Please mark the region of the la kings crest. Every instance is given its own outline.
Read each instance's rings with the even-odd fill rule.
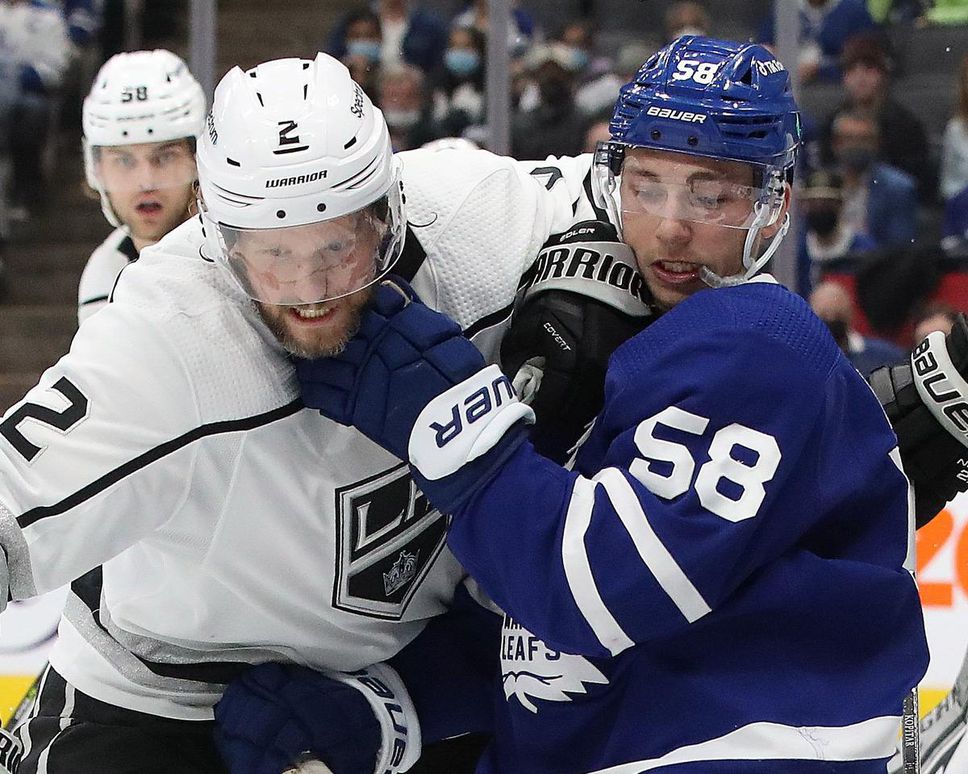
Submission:
[[[402,464],[380,474],[336,490],[337,538],[337,572],[332,605],[337,609],[379,618],[399,620],[416,591],[444,546],[449,520],[433,507],[412,481],[407,464]]]

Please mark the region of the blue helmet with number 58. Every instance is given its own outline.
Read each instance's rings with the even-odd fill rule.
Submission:
[[[611,141],[600,146],[595,157],[596,196],[621,224],[621,207],[617,199],[617,178],[621,174],[626,148],[637,147],[749,163],[756,173],[755,198],[751,219],[734,225],[751,231],[744,261],[746,279],[765,264],[780,242],[776,237],[764,255],[755,258],[750,255],[759,230],[776,222],[782,209],[785,184],[791,181],[801,137],[800,119],[787,69],[763,46],[689,35],[680,37],[654,54],[621,90],[610,124]]]

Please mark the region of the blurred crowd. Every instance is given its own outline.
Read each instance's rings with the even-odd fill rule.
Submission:
[[[847,349],[875,333],[899,346],[909,346],[916,325],[931,320],[943,328],[954,310],[968,307],[968,255],[968,0],[799,0],[800,38],[795,73],[801,88],[806,146],[797,186],[797,285],[804,297],[814,293]],[[597,3],[549,3],[513,2],[507,22],[512,94],[511,153],[520,159],[589,152],[608,137],[608,120],[618,89],[658,47],[682,34],[736,35],[735,25],[721,30],[716,2],[687,0],[663,4],[661,13],[642,4],[642,29],[614,29],[606,15],[564,16]],[[488,147],[485,77],[490,25],[487,0],[471,0],[460,6],[431,0],[376,0],[349,8],[320,42],[320,49],[340,58],[386,116],[395,150],[402,151],[438,142]],[[45,152],[64,92],[83,92],[100,63],[119,46],[112,36],[120,0],[0,0],[0,236],[44,204]],[[951,41],[946,57],[935,65],[945,68],[954,92],[943,105],[931,97],[917,103],[918,77],[908,65],[922,38],[941,28]],[[761,22],[745,31],[748,39],[772,45],[775,19],[764,1]],[[828,283],[838,283],[843,293],[832,293]]]

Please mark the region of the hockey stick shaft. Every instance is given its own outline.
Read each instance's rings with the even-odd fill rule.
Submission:
[[[920,729],[918,689],[916,685],[905,698],[903,706],[902,723],[902,757],[904,774],[920,774],[921,769],[920,760]]]
[[[12,714],[3,727],[5,730],[12,731],[26,719],[30,712],[38,693],[42,681],[49,667],[49,663],[46,664],[37,677],[29,687]]]

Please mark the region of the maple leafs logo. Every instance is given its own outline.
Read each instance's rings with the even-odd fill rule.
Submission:
[[[582,695],[587,693],[587,685],[608,685],[608,679],[585,657],[553,651],[539,639],[506,616],[502,634],[502,665],[504,694],[508,701],[513,695],[526,709],[537,714],[539,707],[535,700],[562,702],[572,701],[572,695]]]

